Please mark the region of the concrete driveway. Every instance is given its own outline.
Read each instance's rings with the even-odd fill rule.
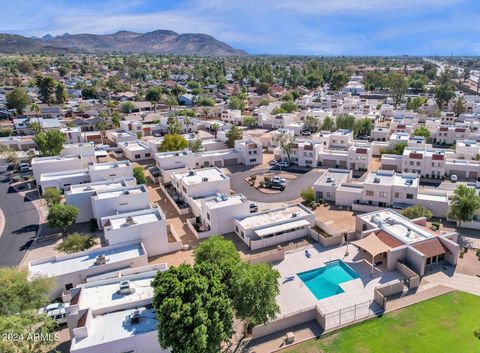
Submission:
[[[301,174],[294,173],[298,178],[295,180],[288,181],[285,190],[276,194],[266,194],[250,186],[244,179],[255,173],[262,173],[268,171],[268,169],[260,169],[258,170],[251,170],[243,172],[239,172],[229,175],[230,179],[231,189],[238,193],[242,193],[248,200],[267,203],[272,203],[285,202],[297,199],[300,197],[300,192],[305,189],[312,186],[315,181],[319,178],[323,171],[317,169],[313,169],[305,173]],[[288,168],[286,172],[292,173]]]
[[[32,202],[21,194],[16,192],[8,183],[9,178],[2,177],[0,180],[0,205],[5,217],[5,227],[0,237],[0,266],[15,266],[19,265],[33,241],[38,227],[39,219],[38,213]],[[29,193],[38,194],[35,189]]]

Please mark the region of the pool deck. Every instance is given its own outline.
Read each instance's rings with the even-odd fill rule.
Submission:
[[[283,261],[272,266],[280,272],[280,293],[276,299],[281,311],[277,317],[287,316],[316,306],[325,315],[331,314],[331,321],[328,326],[337,325],[353,316],[366,316],[379,308],[370,304],[374,297],[374,289],[377,285],[389,282],[396,279],[404,279],[403,275],[396,271],[387,272],[384,265],[375,268],[373,278],[371,274],[371,264],[364,258],[364,253],[359,251],[355,246],[349,244],[349,255],[345,256],[346,246],[331,248],[324,248],[318,244],[314,244],[293,252],[287,253]],[[298,276],[298,273],[324,266],[326,262],[337,260],[338,258],[351,267],[360,277],[340,284],[339,285],[345,292],[319,300],[318,301],[310,290]],[[311,253],[311,258],[305,257],[305,248]],[[286,281],[287,277],[294,275],[294,280]]]

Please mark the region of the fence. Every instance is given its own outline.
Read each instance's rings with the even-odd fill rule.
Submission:
[[[285,256],[285,248],[278,246],[277,249],[251,256],[247,259],[248,262],[252,264],[261,263],[269,263],[278,262],[284,260]]]
[[[373,300],[363,302],[331,312],[325,314],[317,307],[316,319],[325,331],[326,332],[331,331],[360,322],[379,315],[383,313],[383,309]]]

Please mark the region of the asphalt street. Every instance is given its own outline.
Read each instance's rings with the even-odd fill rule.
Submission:
[[[14,190],[8,183],[9,178],[1,177],[0,182],[0,206],[5,216],[5,227],[0,238],[0,266],[14,266],[19,265],[33,241],[36,231],[38,227],[39,219],[38,213],[32,202],[25,198]],[[33,194],[37,191],[31,191]]]

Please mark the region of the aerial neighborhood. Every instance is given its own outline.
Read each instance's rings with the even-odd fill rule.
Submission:
[[[1,352],[143,353],[164,352],[271,352],[283,349],[293,352],[418,352],[414,350],[327,350],[313,350],[314,338],[338,332],[337,345],[352,339],[347,330],[389,330],[394,335],[396,326],[373,327],[394,312],[420,320],[425,311],[407,312],[431,302],[430,322],[466,315],[473,321],[461,328],[462,348],[436,352],[479,352],[480,239],[480,60],[457,57],[336,57],[202,56],[96,53],[86,51],[34,55],[11,53],[0,56],[0,209],[0,277],[4,283],[18,283],[2,295],[0,307],[0,331],[27,334],[34,326],[39,333],[56,335],[54,340],[38,340],[30,351],[28,340],[0,342]],[[9,326],[1,323],[15,316],[24,320]],[[452,322],[441,330],[455,330],[458,323]]]

